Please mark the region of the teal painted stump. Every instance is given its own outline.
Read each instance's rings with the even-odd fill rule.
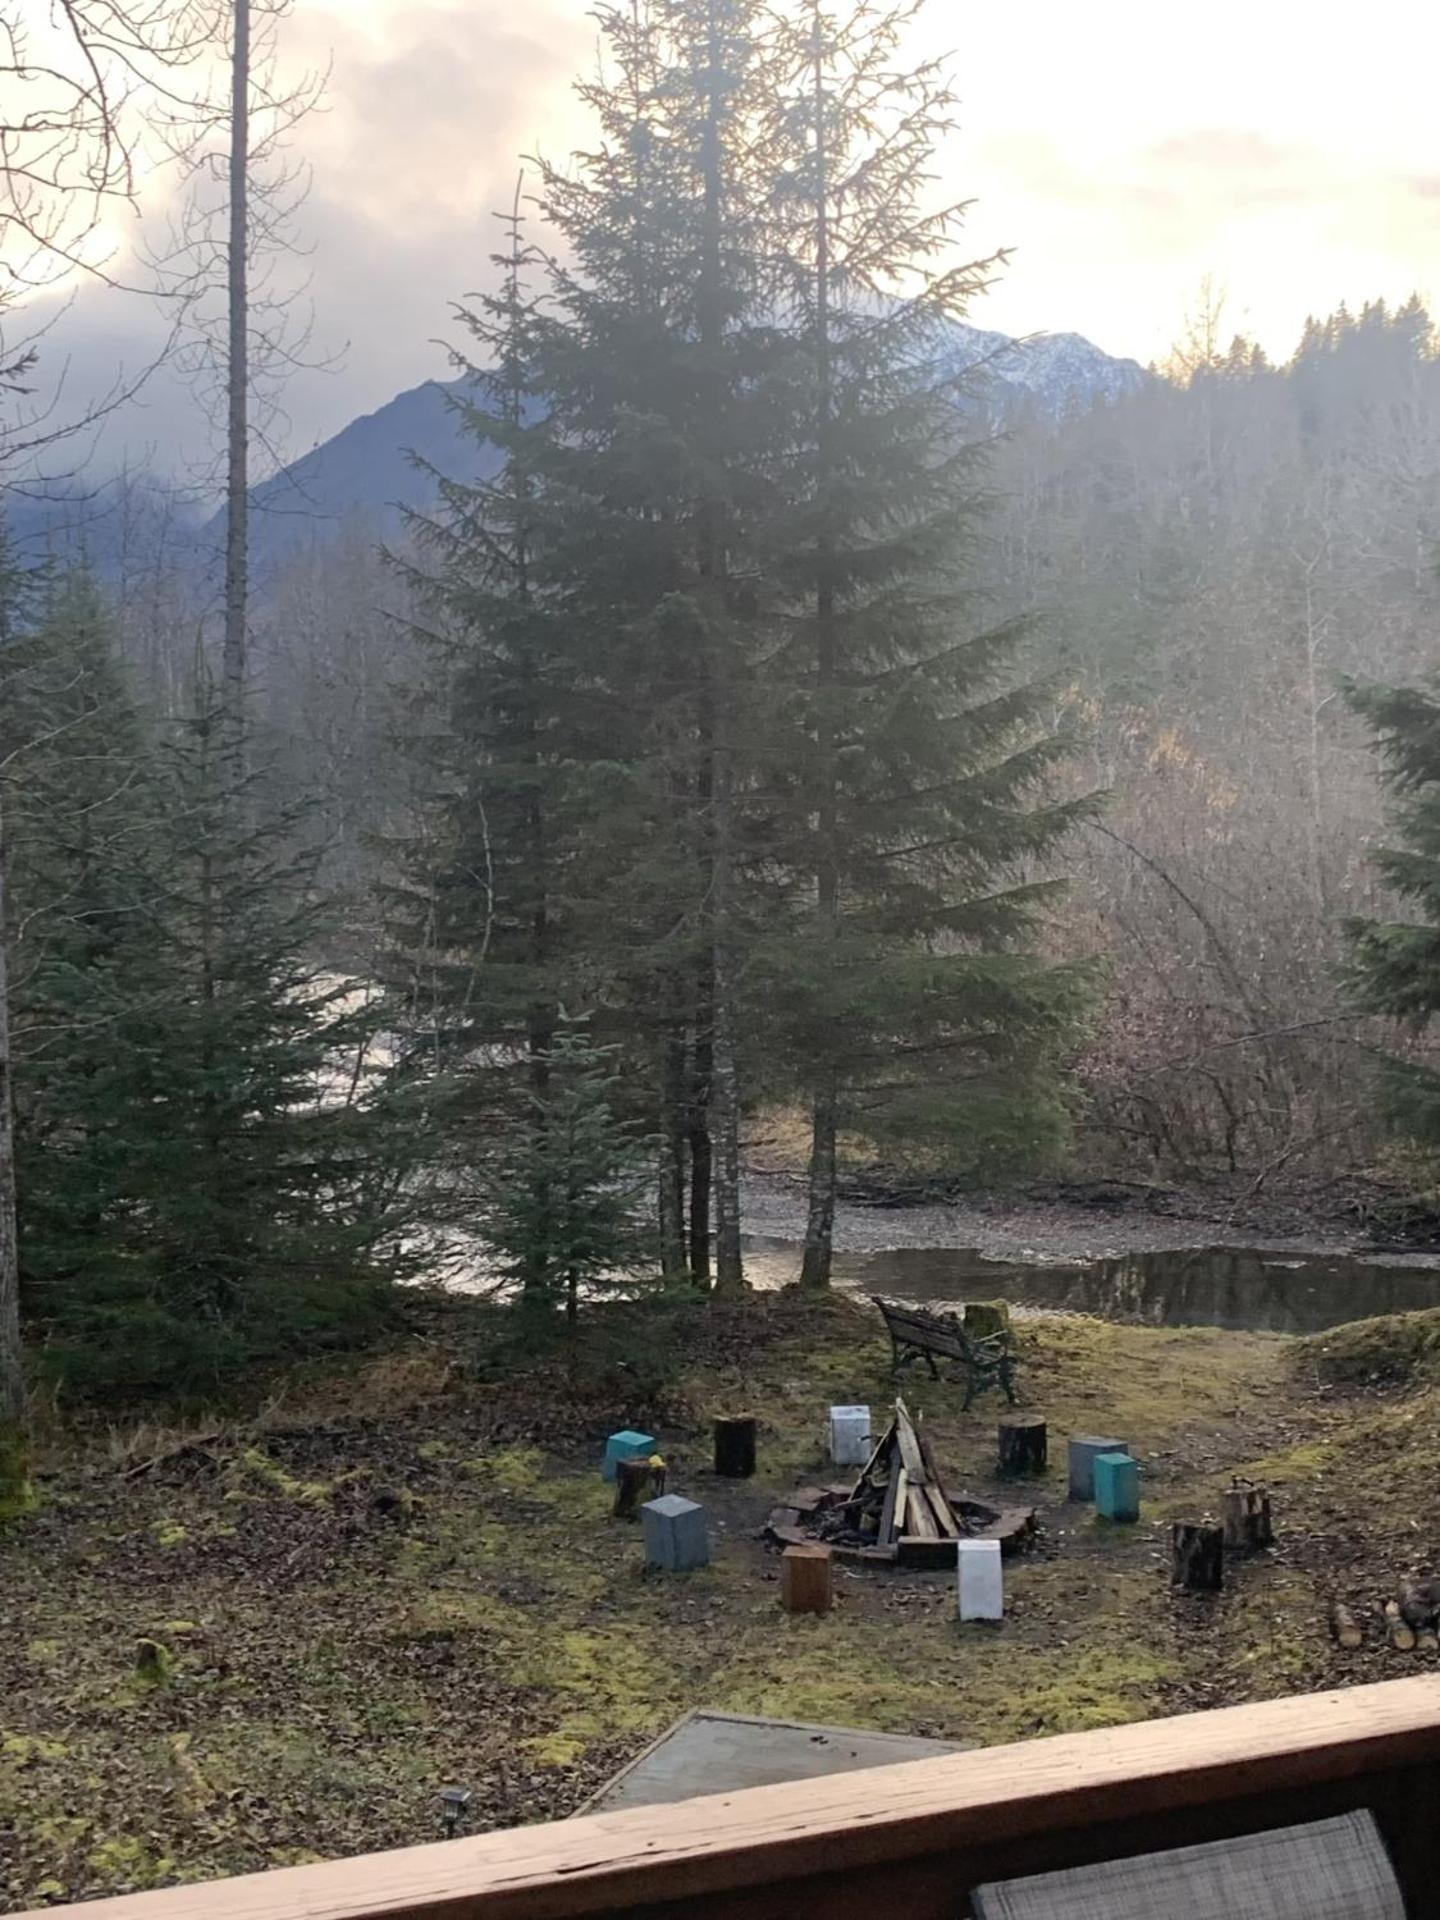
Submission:
[[[1110,1452],[1096,1456],[1093,1462],[1094,1499],[1097,1513],[1100,1517],[1119,1522],[1133,1522],[1139,1519],[1139,1468],[1132,1456],[1123,1452]]]

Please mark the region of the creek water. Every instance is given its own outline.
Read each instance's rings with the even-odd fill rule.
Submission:
[[[1205,1326],[1304,1334],[1363,1317],[1440,1306],[1440,1268],[1338,1255],[1304,1255],[1245,1248],[1210,1248],[1145,1252],[1081,1262],[1021,1262],[988,1258],[972,1250],[935,1247],[904,1247],[863,1252],[838,1252],[833,1263],[835,1284],[858,1295],[875,1295],[922,1307],[1005,1297],[1015,1307],[1079,1312],[1115,1320],[1164,1326]],[[747,1240],[747,1272],[757,1286],[780,1286],[798,1277],[799,1243],[757,1234]]]

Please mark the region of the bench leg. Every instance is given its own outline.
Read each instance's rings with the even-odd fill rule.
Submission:
[[[1010,1405],[1017,1405],[1017,1398],[1014,1386],[1013,1373],[1013,1365],[1007,1361],[1001,1372],[1001,1382]]]

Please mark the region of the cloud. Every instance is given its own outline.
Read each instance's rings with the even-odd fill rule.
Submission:
[[[520,153],[539,144],[566,151],[577,119],[570,79],[594,48],[594,23],[566,0],[435,0],[420,6],[348,0],[344,6],[299,8],[284,24],[281,76],[330,68],[325,106],[298,129],[293,144],[310,164],[313,186],[294,226],[308,256],[290,275],[310,277],[314,356],[339,359],[332,371],[298,369],[287,382],[277,451],[291,459],[405,387],[446,368],[436,337],[455,334],[450,307],[490,277],[494,211],[510,204]],[[142,298],[90,284],[79,288],[46,344],[45,369],[52,383],[65,368],[65,405],[73,416],[88,398],[109,391],[118,365],[144,366],[164,341],[164,318]],[[101,465],[148,464],[189,477],[214,466],[215,434],[197,397],[172,369],[148,381],[143,402],[107,423],[96,454]],[[173,176],[156,174],[146,194],[144,230],[159,238],[172,212]],[[120,261],[133,257],[138,234],[127,231]]]

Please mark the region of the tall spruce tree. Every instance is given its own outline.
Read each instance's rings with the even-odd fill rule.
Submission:
[[[790,154],[775,229],[786,272],[786,322],[808,358],[795,390],[791,512],[772,521],[769,563],[788,590],[783,672],[794,686],[797,733],[787,856],[797,876],[793,914],[768,949],[770,992],[786,1020],[792,1059],[813,1113],[803,1284],[829,1284],[839,1131],[931,1141],[953,1166],[1034,1154],[1054,1142],[1063,1124],[1055,1055],[1084,995],[1081,973],[1044,964],[1025,945],[1050,889],[1028,876],[1084,809],[1043,799],[1061,743],[1045,731],[1038,692],[1004,679],[1018,630],[985,627],[970,581],[984,498],[974,427],[966,424],[953,328],[998,262],[954,263],[964,205],[925,208],[938,143],[953,121],[954,96],[938,65],[903,68],[903,41],[915,0],[858,0],[842,14],[810,0],[787,11],[779,30],[788,76],[776,109]]]
[[[131,1012],[149,963],[137,875],[156,822],[147,781],[149,741],[114,651],[108,617],[94,580],[79,572],[51,582],[37,623],[10,646],[10,724],[28,741],[12,784],[11,878],[16,920],[12,957],[20,1213],[27,1295],[31,1308],[43,1303],[50,1280],[71,1265],[81,1247],[103,1245],[114,1215],[125,1145],[105,1123],[106,1089],[126,1068],[115,1022]]]
[[[662,1266],[710,1283],[712,1206],[719,1230],[721,1284],[739,1285],[735,795],[744,786],[742,705],[753,641],[753,590],[736,588],[730,557],[741,545],[760,419],[754,371],[770,327],[755,249],[744,233],[762,194],[746,131],[758,121],[758,7],[749,0],[660,0],[601,9],[607,77],[580,88],[598,123],[598,140],[570,169],[541,168],[539,200],[556,250],[542,262],[543,306],[521,295],[517,239],[505,264],[505,290],[471,319],[490,364],[474,376],[471,427],[501,448],[504,466],[492,484],[446,489],[447,516],[429,540],[458,661],[447,734],[467,774],[444,799],[441,846],[456,853],[450,879],[415,890],[411,926],[431,924],[440,1002],[466,1012],[448,1053],[483,1101],[485,1080],[504,1080],[523,1046],[508,985],[512,954],[532,938],[535,887],[548,889],[546,953],[524,959],[546,1002],[595,1017],[597,1038],[625,1047],[627,1088],[658,1118]],[[551,823],[539,861],[527,810],[538,791]]]
[[[1416,917],[1404,920],[1351,919],[1345,924],[1350,948],[1347,976],[1354,1002],[1364,1011],[1391,1017],[1419,1035],[1440,1012],[1440,682],[1397,688],[1347,679],[1341,684],[1350,707],[1371,725],[1384,765],[1384,778],[1392,799],[1391,820],[1401,842],[1378,852],[1374,861],[1387,884]],[[1381,1095],[1388,1116],[1402,1131],[1431,1148],[1440,1145],[1440,1073],[1421,1059],[1392,1054],[1382,1062]]]
[[[84,706],[54,729],[48,766],[32,774],[22,800],[34,905],[19,943],[21,1268],[26,1312],[51,1364],[78,1388],[211,1390],[244,1365],[317,1343],[350,1343],[378,1324],[392,1262],[382,1253],[398,1177],[377,1138],[358,1062],[368,1020],[348,1007],[350,985],[321,971],[320,917],[307,889],[307,863],[292,855],[294,820],[266,812],[251,773],[237,790],[227,711],[218,690],[201,674],[194,710],[157,744],[128,703],[91,596],[69,593],[51,624],[56,655],[90,660],[67,698]]]
[[[27,1510],[31,1497],[26,1411],[26,1388],[21,1326],[13,1058],[9,950],[13,917],[9,897],[10,842],[7,780],[26,740],[11,738],[0,725],[0,1521]],[[13,664],[15,643],[22,628],[27,581],[13,553],[7,525],[0,519],[0,717],[10,713],[13,732],[17,679]]]

